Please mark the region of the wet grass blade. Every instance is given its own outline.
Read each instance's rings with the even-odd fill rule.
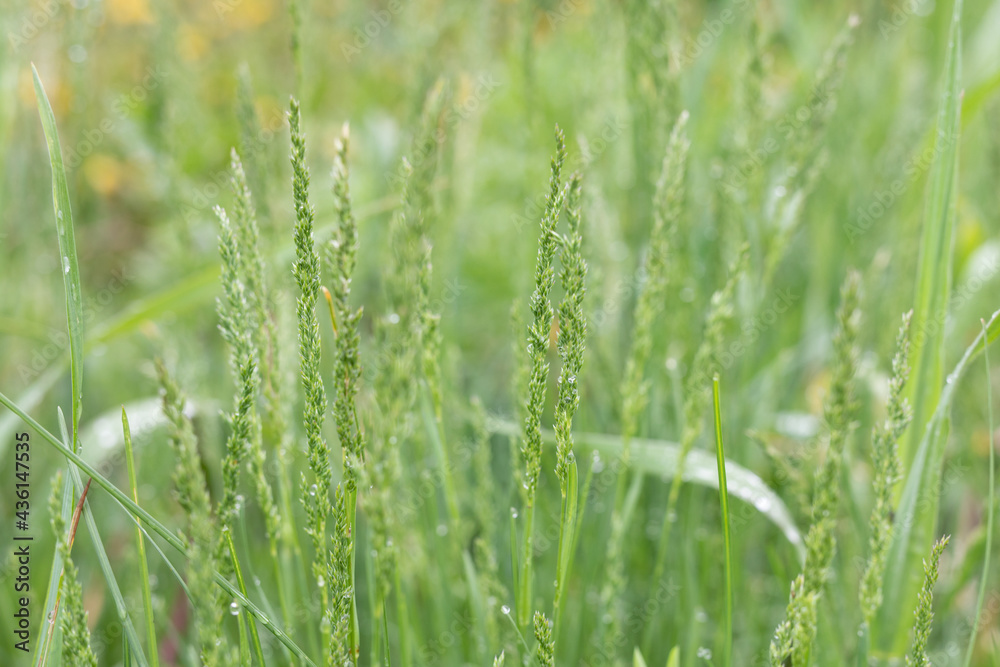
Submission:
[[[987,523],[984,554],[983,571],[978,593],[976,612],[973,618],[981,619],[990,570],[990,564],[992,549],[995,497],[995,459],[994,426],[992,406],[992,388],[988,349],[988,345],[984,350],[984,360],[987,377],[987,407],[989,434],[989,464],[987,503]],[[964,663],[965,667],[970,667],[975,649],[975,645],[980,623],[974,623],[972,627]],[[986,338],[986,325],[983,321],[983,337]]]
[[[32,72],[39,113],[48,149],[52,174],[52,190],[65,294],[69,344],[72,393],[71,432],[73,439],[72,446],[75,452],[79,447],[79,424],[82,411],[83,353],[83,302],[70,199],[55,118],[37,71],[32,64]]]
[[[732,664],[733,624],[733,593],[732,560],[726,467],[722,432],[720,399],[719,376],[715,375],[713,379],[713,393],[717,462],[719,485],[719,493],[721,508],[725,549],[725,589],[726,593],[725,610],[724,647],[722,663],[723,667],[728,667]]]
[[[140,566],[141,585],[148,646],[151,658],[149,664],[153,667],[158,667],[158,653],[151,593],[149,572],[144,540],[142,530],[137,525],[136,530],[137,553]],[[122,407],[121,414],[123,435],[130,489],[134,501],[138,505],[137,483],[132,442],[131,432],[125,408]]]

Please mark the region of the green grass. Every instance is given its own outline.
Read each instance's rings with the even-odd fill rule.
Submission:
[[[983,618],[995,593],[995,460],[988,346],[1000,336],[1000,270],[997,12],[989,0],[920,7],[802,3],[550,2],[279,3],[274,0],[172,6],[129,0],[60,6],[37,27],[18,7],[0,11],[10,56],[0,61],[0,133],[8,149],[0,167],[0,475],[14,475],[15,433],[31,435],[32,652],[0,643],[1,665],[579,665],[760,665],[817,667],[925,664],[960,646],[965,667],[994,665],[998,634]],[[0,554],[0,616],[16,610],[16,564]],[[14,517],[16,497],[0,493],[2,516]],[[983,353],[986,376],[966,371]]]

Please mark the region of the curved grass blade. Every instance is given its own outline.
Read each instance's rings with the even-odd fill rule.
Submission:
[[[71,421],[74,452],[79,450],[79,423],[82,412],[83,352],[83,302],[71,207],[66,177],[54,114],[36,69],[32,64],[32,71],[37,103],[49,155],[52,174],[52,190],[65,294],[70,357],[72,404]]]
[[[188,554],[184,542],[173,532],[135,502],[97,471],[95,467],[87,462],[11,401],[7,396],[0,392],[0,403],[13,412],[78,469],[86,474],[130,513],[145,523],[171,546],[187,558]],[[283,644],[306,665],[316,667],[314,663],[303,650],[256,605],[248,599],[222,574],[215,572],[214,577],[215,581],[226,593],[234,598]]]
[[[992,388],[989,359],[988,348],[984,347],[984,357],[987,379],[987,404],[989,443],[989,466],[987,504],[987,521],[982,578],[980,582],[976,610],[974,618],[981,619],[990,570],[990,564],[992,549],[995,497],[995,458],[994,427],[992,405]],[[979,628],[981,624],[977,622],[972,627],[964,663],[964,667],[970,667],[975,649],[975,644]],[[986,335],[986,323],[982,322],[984,339]]]
[[[921,559],[929,549],[926,545],[933,542],[941,480],[943,452],[950,426],[950,410],[957,386],[970,362],[1000,335],[1000,309],[992,316],[975,340],[967,349],[946,382],[936,410],[928,424],[914,456],[913,464],[907,474],[893,529],[894,538],[889,550],[884,585],[884,602],[873,630],[873,657],[902,654],[906,650],[909,630],[922,577]],[[928,511],[928,506],[933,506],[934,512]]]
[[[725,463],[729,496],[737,498],[751,505],[779,529],[794,548],[801,562],[805,552],[802,535],[784,502],[763,480],[751,471],[731,461]],[[630,463],[633,469],[668,481],[672,479],[680,457],[680,446],[666,441],[632,438]],[[717,462],[714,455],[693,448],[688,454],[684,462],[682,481],[718,490]],[[620,457],[624,448],[620,435],[585,433],[573,433],[578,447],[593,449],[607,457]],[[493,432],[508,435],[520,432],[517,425],[509,422],[497,422],[490,425]],[[542,430],[543,443],[555,443],[554,431]]]

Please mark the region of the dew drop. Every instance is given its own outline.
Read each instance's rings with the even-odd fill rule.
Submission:
[[[400,316],[396,313],[391,313],[387,316],[387,320],[391,323],[394,324],[398,324],[400,321]]]
[[[712,656],[712,653],[710,649],[706,647],[699,647],[697,651],[697,657],[707,660],[711,660]]]
[[[79,44],[74,44],[68,50],[68,56],[71,61],[78,64],[84,62],[87,58],[87,52],[86,48]]]
[[[776,198],[780,198],[786,195],[787,191],[785,187],[778,185],[774,190],[774,194]]]
[[[511,507],[511,517],[515,519],[517,519],[519,515],[517,509],[513,507]]]
[[[239,614],[240,610],[240,605],[234,600],[230,605],[230,614],[235,616]]]
[[[65,274],[69,274],[70,270],[70,262],[68,257],[63,257],[63,269]]]
[[[309,494],[310,496],[315,497],[317,493],[318,489],[317,485],[315,484],[314,484],[310,486],[309,490]]]
[[[510,607],[507,605],[502,605],[501,608],[502,613],[506,615],[509,615],[511,611]]]

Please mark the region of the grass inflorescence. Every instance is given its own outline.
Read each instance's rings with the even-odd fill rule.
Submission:
[[[72,35],[72,77],[40,57],[57,93],[50,104],[38,72],[32,76],[49,157],[56,240],[27,224],[0,229],[2,273],[22,276],[0,315],[0,330],[31,363],[16,364],[17,398],[1,393],[0,450],[31,435],[31,467],[54,477],[48,530],[33,535],[32,563],[42,563],[33,665],[392,667],[464,664],[809,667],[937,664],[937,651],[963,645],[966,667],[990,666],[998,638],[989,621],[995,495],[992,408],[972,399],[984,378],[963,378],[975,358],[1000,336],[1000,311],[975,331],[968,326],[990,309],[996,271],[989,215],[996,166],[983,156],[998,142],[978,116],[992,111],[1000,77],[961,72],[963,3],[884,24],[886,8],[790,8],[738,1],[727,7],[656,2],[317,6],[294,0],[281,22],[266,4],[218,3],[219,27],[153,9],[109,7],[100,34],[138,24],[169,73],[143,89],[89,150],[78,138],[64,151],[55,128],[94,143],[87,79],[109,47],[90,38],[86,20],[49,25],[51,42]],[[23,197],[0,196],[12,220],[41,218],[33,169],[11,176]],[[279,30],[280,57],[263,48],[235,71],[211,72],[218,50],[241,48]],[[943,70],[936,129],[924,120],[929,102],[909,84]],[[16,94],[0,118],[13,163],[23,154]],[[121,263],[127,284],[101,290],[107,266]],[[350,63],[320,45],[352,42]],[[910,48],[918,30],[945,51]],[[984,21],[971,52],[980,53],[993,27]],[[36,285],[60,277],[65,300]],[[3,561],[0,578],[17,581],[19,563]],[[921,187],[927,191],[923,222],[914,212]],[[25,605],[4,593],[0,612]],[[983,0],[964,12],[987,16]]]

